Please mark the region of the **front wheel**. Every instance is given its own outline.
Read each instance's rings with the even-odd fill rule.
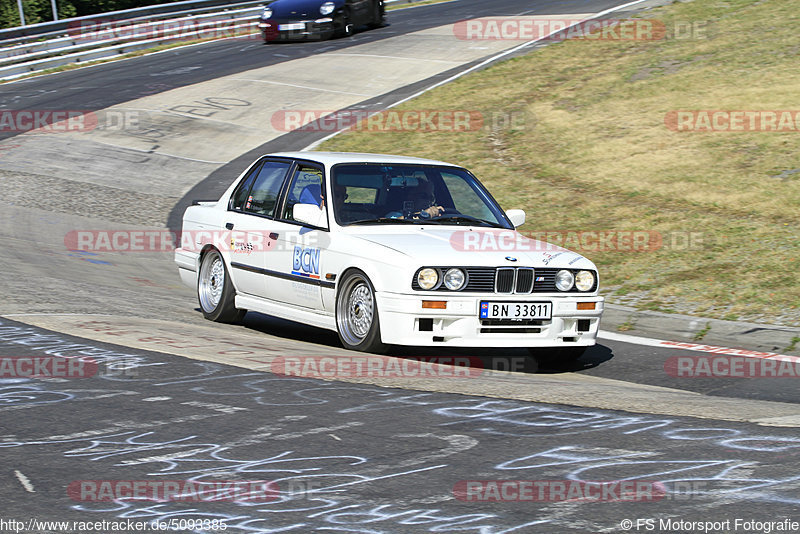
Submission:
[[[337,18],[336,29],[334,33],[334,37],[350,37],[353,33],[354,27],[351,21],[351,18],[348,10],[345,8]]]
[[[387,346],[381,342],[380,329],[377,304],[374,288],[365,274],[358,270],[349,272],[342,280],[336,301],[336,320],[339,337],[344,347],[351,350],[366,352],[381,353],[386,351]]]
[[[223,259],[217,250],[212,250],[204,255],[202,259],[198,278],[197,289],[198,300],[204,317],[212,321],[224,323],[234,323],[240,321],[247,311],[235,308],[234,304],[235,292]]]
[[[373,29],[378,28],[384,25],[385,21],[385,8],[383,0],[375,0],[373,3],[373,10],[371,20],[368,26]]]

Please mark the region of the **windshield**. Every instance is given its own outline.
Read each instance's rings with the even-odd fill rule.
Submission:
[[[333,207],[336,220],[340,225],[367,224],[446,224],[506,228],[513,228],[500,207],[474,176],[464,169],[441,166],[362,164],[341,164],[334,167],[332,174]]]

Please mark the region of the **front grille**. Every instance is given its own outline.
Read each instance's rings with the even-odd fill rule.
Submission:
[[[466,268],[467,276],[468,280],[467,285],[462,291],[479,292],[485,292],[490,293],[494,291],[495,283],[495,268]]]
[[[534,283],[534,270],[530,268],[519,268],[517,271],[517,276],[515,289],[515,293],[520,294],[530,293],[532,291]]]
[[[481,334],[540,334],[542,329],[538,328],[481,328],[480,331]]]
[[[560,268],[540,268],[536,269],[528,267],[515,268],[473,267],[461,267],[467,274],[467,282],[465,287],[456,293],[470,292],[475,293],[521,294],[534,293],[564,293],[557,290],[555,286],[555,277]],[[422,291],[417,282],[417,272],[412,279],[412,290]],[[595,275],[595,285],[587,294],[597,290],[597,273],[593,271]],[[433,291],[452,292],[442,285]],[[442,276],[451,266],[437,268]],[[581,293],[575,287],[567,293]],[[574,275],[580,269],[571,269]]]
[[[512,268],[499,268],[496,275],[495,290],[496,293],[511,293],[514,286],[515,272],[516,270]]]

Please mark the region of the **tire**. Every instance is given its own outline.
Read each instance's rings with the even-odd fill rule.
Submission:
[[[336,309],[335,314],[338,334],[342,345],[349,350],[377,353],[384,353],[388,348],[381,340],[378,311],[374,288],[366,275],[357,269],[346,274],[340,283],[336,299]]]
[[[384,25],[385,21],[385,9],[383,0],[375,0],[373,3],[373,14],[371,22],[368,24],[369,28],[374,29],[378,28]]]
[[[353,35],[354,26],[353,26],[349,12],[347,9],[344,9],[338,19],[339,23],[334,33],[334,37],[348,37]]]
[[[235,323],[241,320],[247,311],[234,308],[235,291],[223,259],[218,250],[214,249],[206,253],[202,258],[197,283],[197,294],[200,307],[205,318],[214,322],[227,323]]]

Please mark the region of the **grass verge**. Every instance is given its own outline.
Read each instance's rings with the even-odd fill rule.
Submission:
[[[637,249],[622,245],[599,251],[590,242],[583,247],[565,243],[597,262],[608,301],[647,309],[727,319],[800,325],[800,230],[800,131],[701,132],[672,130],[665,125],[668,114],[677,110],[798,110],[800,35],[795,31],[800,19],[794,0],[693,0],[648,11],[644,17],[664,23],[666,38],[646,41],[566,40],[503,62],[432,91],[396,109],[481,111],[485,125],[473,131],[352,131],[329,140],[319,149],[395,153],[459,162],[476,173],[505,208],[523,207],[529,215],[522,231],[642,231],[661,238],[660,245]]]

